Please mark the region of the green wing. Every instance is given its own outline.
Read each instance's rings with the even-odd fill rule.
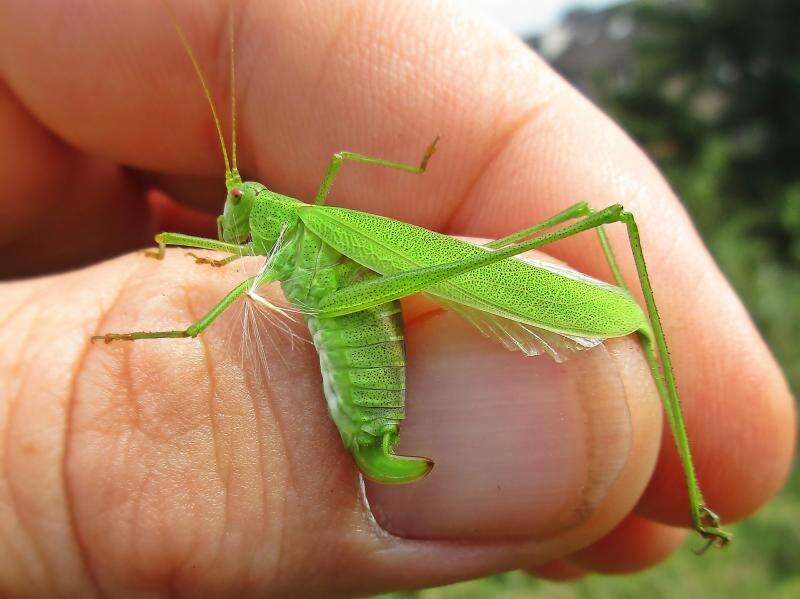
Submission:
[[[557,265],[525,258],[510,258],[457,276],[430,288],[429,294],[462,315],[483,333],[527,354],[547,353],[559,360],[563,353],[595,345],[605,338],[623,336],[648,327],[642,309],[625,290]],[[308,206],[298,211],[303,223],[314,233],[349,258],[381,274],[392,274],[415,268],[462,260],[490,250],[413,225],[363,212],[334,207]]]

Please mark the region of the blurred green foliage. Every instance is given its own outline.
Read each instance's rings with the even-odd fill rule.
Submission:
[[[632,59],[623,81],[604,72],[594,73],[594,99],[622,125],[658,163],[687,208],[719,264],[744,301],[785,370],[796,395],[800,390],[800,159],[800,2],[796,0],[638,0],[609,9],[631,15],[638,26]],[[661,566],[630,576],[593,576],[575,583],[557,584],[538,581],[518,572],[436,589],[385,596],[428,599],[497,597],[501,599],[542,598],[697,597],[778,598],[800,597],[800,477],[796,469],[786,489],[755,517],[732,527],[737,541],[726,551],[711,551],[701,559],[688,550],[699,542],[692,538],[682,550]]]
[[[630,12],[641,31],[628,81],[622,86],[596,73],[596,93],[602,106],[653,156],[687,207],[717,261],[750,310],[784,368],[795,392],[800,390],[800,147],[800,2],[793,0],[699,0],[676,2],[635,2],[616,9]]]

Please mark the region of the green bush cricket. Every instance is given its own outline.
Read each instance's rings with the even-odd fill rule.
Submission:
[[[727,545],[731,535],[720,528],[719,519],[704,503],[695,474],[672,366],[648,275],[635,218],[618,204],[597,211],[580,202],[543,222],[481,246],[381,216],[324,205],[343,162],[353,161],[419,174],[424,173],[439,138],[428,147],[418,167],[349,152],[334,153],[312,204],[273,192],[260,183],[241,179],[237,166],[233,30],[230,34],[232,135],[230,159],[213,99],[202,71],[170,5],[164,2],[209,103],[225,162],[226,197],[223,214],[218,217],[218,240],[167,232],[156,235],[158,249],[146,253],[161,260],[168,245],[222,251],[229,255],[219,261],[194,256],[198,262],[220,267],[244,256],[266,256],[263,269],[240,283],[198,321],[184,329],[103,334],[92,337],[103,341],[196,337],[243,294],[262,301],[256,292],[260,285],[280,281],[285,297],[305,317],[319,355],[327,406],[344,442],[365,477],[386,484],[410,483],[427,475],[434,464],[427,458],[395,455],[405,401],[405,357],[400,299],[423,291],[464,317],[486,335],[528,355],[547,353],[558,360],[570,351],[591,347],[609,338],[638,334],[670,426],[685,473],[693,528],[711,544]],[[591,229],[596,231],[617,285],[612,285],[546,262],[515,256]],[[602,226],[617,222],[625,225],[647,310],[646,314],[628,292]]]

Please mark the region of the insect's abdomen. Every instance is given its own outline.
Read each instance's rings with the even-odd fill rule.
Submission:
[[[430,471],[433,462],[424,458],[409,458],[393,455],[392,450],[397,441],[400,423],[405,418],[405,359],[403,326],[400,302],[393,301],[351,314],[330,318],[306,317],[319,356],[325,395],[329,410],[345,445],[353,454],[362,472],[370,478],[386,483],[403,483],[418,479]],[[288,299],[298,308],[312,308],[329,294],[339,289],[379,275],[342,255],[306,230],[299,237],[291,273],[283,282],[283,290]]]
[[[371,443],[388,432],[397,432],[397,427],[405,415],[405,360],[401,311],[398,302],[392,302],[368,310],[333,318],[311,318],[307,321],[319,355],[325,394],[332,417],[337,424],[346,446],[350,448],[357,444]]]

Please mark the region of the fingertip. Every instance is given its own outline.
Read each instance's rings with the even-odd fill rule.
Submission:
[[[570,550],[604,534],[632,508],[650,476],[658,448],[658,430],[660,416],[642,358],[635,343],[613,343],[579,353],[560,365],[545,356],[528,358],[481,336],[457,315],[437,311],[426,317],[418,316],[407,326],[408,358],[408,403],[398,452],[431,456],[438,465],[426,480],[399,487],[367,485],[370,508],[381,526],[399,536],[420,539],[476,540],[537,539],[572,535]]]
[[[568,563],[577,569],[607,574],[623,574],[643,570],[662,562],[681,546],[687,535],[687,531],[651,521],[632,513],[610,533],[590,546],[568,557]]]
[[[727,379],[704,397],[692,397],[686,409],[687,423],[698,479],[706,504],[726,522],[738,521],[754,513],[774,496],[785,483],[791,470],[796,442],[796,409],[793,397],[782,374],[763,345],[763,350],[748,359],[737,359],[736,380],[730,380],[733,368],[720,366]],[[658,466],[637,508],[639,514],[666,524],[685,526],[689,524],[685,478],[671,435],[666,433],[660,452]]]
[[[190,235],[216,237],[215,225],[215,218],[210,214],[184,206],[175,201],[169,194],[157,189],[152,189],[147,192],[146,199],[150,213],[150,226],[153,234],[165,231],[177,230]]]
[[[565,560],[553,560],[540,566],[532,568],[526,570],[527,573],[537,578],[554,582],[565,582],[578,580],[586,576],[587,572],[581,568]]]

